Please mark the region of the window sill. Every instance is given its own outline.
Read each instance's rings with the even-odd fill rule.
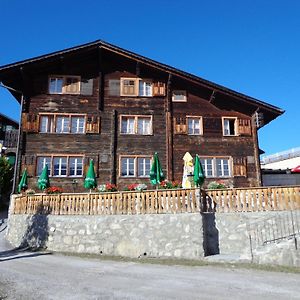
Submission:
[[[76,93],[50,93],[49,91],[48,95],[81,95],[80,92]]]
[[[153,136],[154,134],[153,133],[149,134],[144,134],[130,133],[120,133],[120,136]]]

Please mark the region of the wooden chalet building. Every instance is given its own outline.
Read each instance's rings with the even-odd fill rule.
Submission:
[[[35,189],[37,178],[45,164],[49,166],[52,185],[62,186],[65,191],[82,191],[85,171],[90,159],[94,159],[98,184],[108,182],[115,183],[121,187],[133,183],[145,183],[150,186],[148,177],[152,154],[158,152],[166,177],[170,180],[181,180],[183,169],[183,156],[187,150],[193,155],[199,154],[207,177],[206,184],[210,181],[221,179],[226,185],[237,187],[259,186],[261,182],[258,140],[257,139],[257,115],[263,116],[264,125],[268,123],[284,112],[279,108],[190,74],[99,40],[94,42],[0,67],[0,79],[4,84],[21,92],[12,92],[21,104],[22,113],[21,130],[18,152],[18,180],[22,170],[26,167],[30,176],[29,186]]]

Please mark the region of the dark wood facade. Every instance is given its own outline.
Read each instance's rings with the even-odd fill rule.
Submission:
[[[99,184],[107,182],[115,183],[121,188],[130,183],[145,183],[150,186],[148,178],[120,176],[120,160],[123,156],[148,157],[158,152],[167,180],[181,180],[183,169],[183,156],[187,151],[194,155],[198,154],[202,158],[225,158],[229,160],[230,176],[208,177],[206,183],[220,179],[229,186],[260,186],[259,153],[256,128],[253,117],[257,111],[264,114],[265,124],[282,114],[282,110],[266,103],[235,92],[192,75],[164,65],[98,40],[93,43],[47,55],[0,68],[0,79],[7,85],[23,91],[24,97],[20,149],[21,169],[27,168],[30,177],[29,186],[35,188],[37,178],[37,157],[46,156],[82,156],[86,171],[90,158],[94,160]],[[64,115],[84,115],[85,131],[79,134],[67,133],[41,133],[39,123],[42,115],[59,116]],[[150,82],[153,96],[121,96],[122,92],[118,92],[118,87],[112,87],[112,83],[118,83],[121,78],[141,79]],[[54,76],[79,76],[81,81],[79,94],[62,93],[64,94],[49,94],[49,77]],[[146,135],[121,133],[121,116],[151,116],[152,132]],[[74,190],[74,177],[51,177],[51,184],[61,186],[67,191]],[[201,134],[188,134],[187,121],[189,117],[201,119]],[[224,117],[234,121],[234,135],[224,136]],[[172,99],[173,91],[186,91],[186,102],[176,102]],[[83,176],[77,178],[76,192],[83,190]]]

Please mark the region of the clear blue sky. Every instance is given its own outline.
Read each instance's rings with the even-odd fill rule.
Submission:
[[[300,126],[299,116],[300,60],[300,1],[294,0],[251,0],[187,1],[166,0],[140,1],[98,0],[73,1],[55,0],[48,1],[32,0],[0,0],[0,65],[14,62],[100,39],[199,76],[237,91],[275,105],[286,110],[285,114],[258,131],[260,146],[268,154],[300,146],[299,138]],[[0,111],[15,119],[19,119],[19,109],[17,103],[4,89],[0,87]]]

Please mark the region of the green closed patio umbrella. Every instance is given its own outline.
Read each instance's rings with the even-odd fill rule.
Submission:
[[[202,183],[203,184],[205,177],[203,169],[198,155],[196,155],[194,165],[194,178],[193,176],[194,182],[196,187],[201,187]]]
[[[157,152],[156,151],[153,157],[153,160],[150,172],[150,181],[152,185],[157,185],[161,183],[164,179],[164,175],[160,164]]]
[[[41,190],[43,190],[49,187],[50,185],[50,183],[48,173],[48,165],[46,164],[42,171],[42,172],[38,180],[38,188]]]
[[[22,174],[22,176],[20,182],[18,186],[18,193],[19,193],[23,190],[27,189],[28,185],[27,184],[27,179],[28,175],[26,167]]]
[[[88,169],[84,182],[84,187],[91,190],[91,189],[96,187],[97,186],[95,173],[94,168],[94,164],[93,160],[90,160],[89,168]]]

